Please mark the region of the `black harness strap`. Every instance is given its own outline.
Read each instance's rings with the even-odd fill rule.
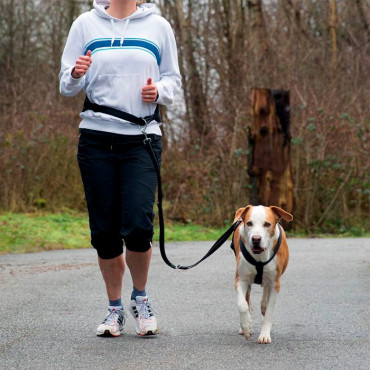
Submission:
[[[151,139],[147,137],[145,130],[146,125],[153,120],[161,122],[158,105],[153,115],[142,118],[133,115],[113,108],[99,105],[91,102],[86,95],[82,111],[91,110],[111,115],[144,127],[142,131],[145,138],[144,143],[153,162],[157,176],[158,197],[157,208],[158,206],[159,226],[160,231],[159,234],[159,239],[160,251],[162,258],[167,265],[174,269],[187,270],[196,266],[210,256],[224,244],[229,237],[236,229],[242,221],[241,219],[233,223],[229,229],[225,231],[223,235],[218,239],[206,254],[206,255],[197,262],[189,266],[177,265],[177,266],[170,262],[165,251],[165,232],[163,210],[162,203],[163,195],[160,168],[151,144]]]
[[[261,284],[262,282],[263,271],[263,267],[273,260],[272,259],[276,256],[276,255],[280,247],[282,238],[282,233],[280,224],[278,224],[279,232],[279,237],[272,256],[268,261],[264,262],[259,262],[254,259],[248,252],[241,238],[240,239],[240,248],[243,255],[248,262],[256,267],[257,273],[255,277],[254,283],[257,284]]]

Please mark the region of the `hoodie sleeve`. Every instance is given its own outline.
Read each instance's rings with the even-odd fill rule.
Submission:
[[[175,95],[181,90],[181,76],[179,70],[177,48],[175,38],[170,24],[166,21],[166,30],[164,38],[164,43],[163,50],[161,54],[161,61],[159,66],[160,76],[160,80],[156,84],[158,91],[158,98],[157,103],[163,105],[169,105],[173,103]]]
[[[76,61],[80,55],[83,55],[83,40],[81,35],[78,29],[78,23],[75,21],[72,25],[68,36],[64,50],[61,61],[61,69],[59,74],[60,82],[60,93],[63,95],[72,97],[76,95],[84,88],[85,82],[85,76],[77,79],[73,78],[71,73]]]

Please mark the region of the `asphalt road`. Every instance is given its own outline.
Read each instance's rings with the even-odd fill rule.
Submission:
[[[262,291],[261,287],[254,285],[252,292],[254,334],[249,341],[238,335],[238,315],[234,285],[234,256],[226,244],[210,258],[194,269],[186,272],[175,271],[166,266],[160,257],[158,247],[154,248],[148,292],[154,300],[161,334],[154,338],[146,339],[135,336],[133,318],[129,315],[124,335],[119,338],[100,338],[95,336],[95,329],[104,317],[107,305],[103,282],[98,269],[94,250],[90,249],[0,256],[0,369],[249,369],[368,369],[370,364],[369,317],[370,293],[369,266],[370,239],[288,239],[291,255],[288,268],[282,279],[282,288],[276,309],[272,331],[272,345],[259,345],[257,340],[261,324],[261,315],[258,308]],[[185,264],[195,262],[207,251],[211,243],[205,242],[167,243],[168,255],[175,264]],[[124,279],[123,299],[127,302],[131,291],[131,281],[128,273]]]

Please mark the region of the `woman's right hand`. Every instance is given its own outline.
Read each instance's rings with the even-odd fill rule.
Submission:
[[[77,60],[75,66],[72,70],[72,77],[76,79],[80,78],[85,75],[89,68],[92,62],[91,54],[91,50],[88,50],[86,55],[81,55]]]

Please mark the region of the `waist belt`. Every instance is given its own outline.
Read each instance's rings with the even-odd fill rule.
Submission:
[[[156,107],[154,114],[149,116],[143,117],[138,117],[129,113],[110,107],[97,104],[90,101],[86,95],[83,105],[82,112],[89,110],[114,116],[121,119],[129,122],[133,124],[137,124],[141,126],[145,126],[154,120],[161,123],[161,119],[158,104]]]

